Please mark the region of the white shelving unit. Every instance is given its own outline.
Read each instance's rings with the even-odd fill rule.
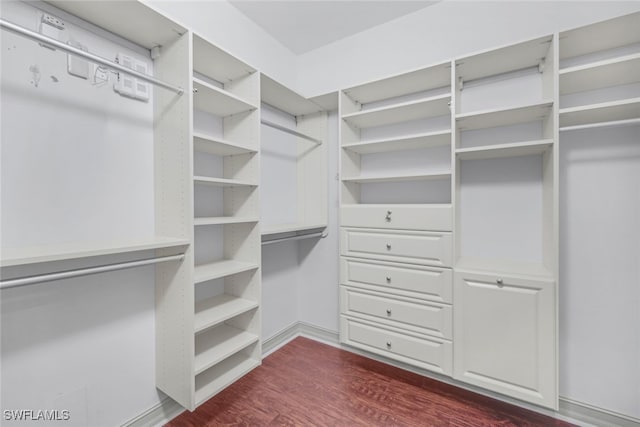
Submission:
[[[327,113],[318,105],[306,99],[263,74],[261,78],[261,101],[263,105],[262,131],[272,131],[272,136],[268,142],[263,138],[262,144],[270,144],[271,150],[262,150],[263,161],[270,161],[282,148],[278,147],[281,141],[294,141],[296,146],[288,156],[295,168],[295,195],[295,200],[282,202],[277,208],[279,214],[277,219],[271,218],[262,222],[262,239],[265,243],[270,240],[311,235],[323,230],[328,225],[328,170]],[[263,180],[268,186],[274,173],[265,168],[263,172]],[[270,191],[275,191],[281,183],[275,183]],[[267,113],[275,118],[266,117]],[[278,218],[288,218],[286,221]]]

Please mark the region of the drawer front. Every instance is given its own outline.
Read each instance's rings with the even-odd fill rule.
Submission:
[[[452,339],[452,306],[434,303],[418,302],[379,293],[372,293],[345,287],[340,288],[341,297],[340,302],[342,314],[363,318],[373,321],[381,321],[400,328],[407,328],[414,331],[447,339]]]
[[[421,298],[439,302],[452,303],[452,285],[453,275],[451,270],[434,267],[425,267],[404,265],[382,262],[373,262],[356,259],[341,258],[340,265],[341,284],[359,287],[363,287],[373,290],[388,292],[393,292],[399,295]]]
[[[452,345],[450,341],[440,340],[436,338],[420,338],[416,336],[407,335],[380,327],[374,323],[364,322],[345,316],[341,316],[341,340],[347,344],[419,367],[447,375],[451,375],[452,369]]]
[[[361,257],[391,261],[448,267],[452,265],[452,254],[451,233],[438,233],[414,231],[406,231],[398,230],[390,231],[370,229],[358,229],[342,228],[341,233],[341,254],[345,256]]]
[[[437,205],[427,206],[421,205],[413,206],[391,205],[355,205],[342,207],[340,221],[342,226],[353,227],[376,228],[414,230],[452,231],[452,209],[450,205]]]

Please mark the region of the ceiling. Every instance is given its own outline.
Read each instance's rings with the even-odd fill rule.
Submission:
[[[414,0],[406,1],[361,1],[345,0],[341,1],[325,0],[230,0],[231,4],[271,35],[295,54],[301,54],[413,12],[437,3],[437,1]]]

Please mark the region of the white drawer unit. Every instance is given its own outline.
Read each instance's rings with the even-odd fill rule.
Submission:
[[[450,204],[435,204],[433,205],[345,205],[341,208],[341,225],[349,227],[365,227],[390,229],[444,231],[452,231],[452,209]]]
[[[444,267],[449,267],[452,263],[452,242],[451,233],[445,232],[429,232],[394,230],[361,229],[355,228],[341,228],[341,255],[346,256],[356,257]]]
[[[451,376],[452,366],[452,345],[450,341],[430,337],[417,334],[406,334],[371,323],[346,316],[341,316],[341,340],[346,344],[425,369]]]
[[[447,339],[452,339],[452,310],[450,305],[440,304],[393,296],[384,293],[370,292],[342,286],[340,290],[341,312],[343,314],[383,323],[425,334]]]
[[[454,289],[456,306],[455,315],[455,330],[456,344],[454,377],[459,380],[543,406],[553,408],[556,403],[556,368],[555,364],[556,344],[555,282],[550,279],[501,276],[497,274],[456,271]]]
[[[347,286],[363,288],[376,291],[391,292],[398,295],[446,303],[452,303],[452,286],[453,275],[450,269],[434,267],[428,267],[367,260],[342,257],[340,261],[340,283]]]

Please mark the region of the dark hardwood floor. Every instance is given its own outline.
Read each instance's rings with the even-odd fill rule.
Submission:
[[[567,423],[430,379],[308,339],[299,337],[263,360],[263,365],[200,406],[196,411],[183,413],[166,426],[175,427],[233,426],[237,425],[254,426],[463,426],[467,427],[490,426],[572,426]]]

